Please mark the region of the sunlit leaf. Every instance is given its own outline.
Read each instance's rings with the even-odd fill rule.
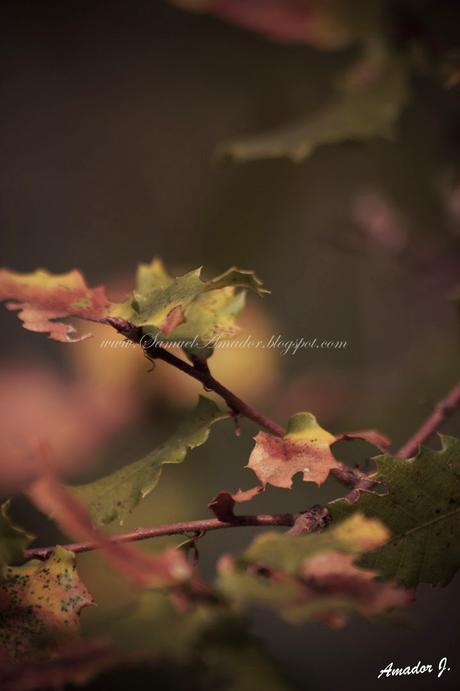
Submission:
[[[131,297],[121,304],[112,306],[111,315],[125,320],[143,328],[144,333],[157,343],[163,343],[169,340],[178,342],[186,353],[196,352],[204,357],[208,357],[213,351],[209,341],[219,335],[232,335],[238,331],[235,320],[244,305],[244,289],[249,289],[261,295],[267,292],[254,272],[232,268],[216,278],[206,281],[201,280],[201,267],[176,278],[169,275],[159,259],[155,259],[149,264],[141,264],[137,270],[136,285]]]

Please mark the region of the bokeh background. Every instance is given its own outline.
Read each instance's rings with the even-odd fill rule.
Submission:
[[[236,164],[215,157],[216,144],[233,135],[262,130],[314,111],[329,99],[331,85],[351,53],[318,51],[307,45],[283,45],[205,14],[191,14],[161,1],[69,0],[65,2],[4,1],[0,10],[2,111],[0,115],[2,264],[22,272],[41,266],[57,273],[81,267],[91,284],[109,283],[115,292],[128,288],[137,263],[160,255],[170,269],[179,273],[203,264],[208,277],[234,264],[255,269],[273,293],[262,300],[250,297],[244,333],[348,341],[346,350],[302,350],[293,356],[274,351],[217,352],[214,370],[226,384],[281,422],[298,410],[310,410],[331,431],[376,427],[391,436],[396,450],[458,377],[458,313],[448,297],[459,269],[460,185],[458,174],[460,92],[419,76],[411,81],[412,96],[397,125],[395,139],[324,146],[298,165],[284,159]],[[70,476],[76,480],[89,479],[143,455],[169,433],[194,402],[198,388],[158,364],[152,373],[138,353],[100,349],[101,332],[86,343],[64,346],[22,330],[14,315],[1,312],[1,385],[6,432],[58,426]],[[442,689],[458,689],[459,578],[442,591],[424,587],[403,623],[355,621],[339,632],[314,624],[291,627],[260,611],[251,615],[252,626],[302,690],[374,689],[377,672],[389,662],[412,664],[451,657],[453,671],[435,683]],[[219,490],[250,486],[250,471],[244,469],[256,429],[246,422],[238,439],[230,425],[215,429],[208,444],[192,453],[182,467],[166,467],[159,487],[132,516],[126,528],[208,516],[207,503]],[[253,510],[300,510],[341,492],[332,480],[321,491],[296,481],[292,493],[273,490],[253,501]],[[254,531],[231,530],[207,536],[200,544],[201,570],[209,578],[220,553],[242,549]],[[457,41],[460,13],[453,2],[419,2],[422,19],[451,46]],[[126,596],[122,582],[108,583],[106,570],[96,556],[81,556],[82,574],[102,603]],[[142,688],[156,683],[152,671],[142,669],[105,676],[91,684],[91,689]],[[55,528],[19,501],[14,511],[45,538],[56,539]],[[379,681],[390,689],[433,689],[433,678]],[[344,460],[364,463],[370,448],[359,444],[336,448]],[[459,433],[458,417],[445,425],[445,432]],[[89,441],[84,449],[79,446],[82,425]]]

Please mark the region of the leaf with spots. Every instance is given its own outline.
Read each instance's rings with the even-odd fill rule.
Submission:
[[[107,524],[115,520],[122,521],[156,486],[161,476],[163,465],[182,463],[189,449],[196,448],[207,441],[211,427],[217,422],[228,417],[227,413],[221,411],[212,400],[200,396],[198,405],[188,419],[184,421],[175,434],[140,460],[125,466],[119,470],[94,482],[72,488],[76,495],[85,502],[94,522],[100,525]]]
[[[332,502],[328,506],[335,521],[346,519],[356,511],[381,521],[390,529],[392,536],[388,543],[363,558],[360,563],[364,566],[377,570],[383,577],[408,586],[417,586],[420,582],[443,586],[451,580],[460,567],[460,441],[452,437],[442,436],[442,448],[438,451],[422,447],[415,458],[407,460],[384,455],[376,457],[377,470],[373,478],[385,486],[387,492],[383,495],[365,491],[356,504],[343,499]]]
[[[355,613],[368,617],[378,615],[396,607],[406,607],[412,600],[412,593],[388,583],[376,581],[377,572],[359,567],[354,563],[357,557],[385,543],[390,534],[383,524],[376,520],[368,519],[359,513],[345,521],[318,534],[290,535],[269,532],[257,537],[241,557],[236,560],[230,557],[222,558],[219,565],[218,587],[225,596],[238,607],[256,604],[273,608],[290,621],[321,620],[332,626],[340,626],[344,624],[348,615]]]
[[[33,560],[16,567],[4,567],[3,580],[0,586],[0,641],[3,660],[20,659],[29,659],[46,655],[55,644],[60,643],[66,638],[78,637],[80,612],[84,607],[94,604],[92,597],[80,579],[76,571],[74,554],[57,546],[52,555],[44,562]]]
[[[34,538],[34,536],[28,533],[20,527],[13,523],[9,515],[10,502],[6,501],[0,507],[0,568],[4,565],[14,564],[23,560],[24,556],[24,552],[27,547]]]
[[[255,438],[256,443],[249,459],[248,468],[254,471],[262,486],[269,484],[276,487],[287,488],[292,487],[292,478],[297,472],[302,472],[304,481],[313,482],[319,485],[325,482],[331,470],[339,465],[329,447],[336,441],[336,437],[322,428],[312,414],[305,412],[301,412],[292,416],[288,422],[287,431],[284,437],[280,438],[264,432],[259,432]]]
[[[76,317],[92,320],[101,320],[106,316],[109,304],[104,287],[89,288],[80,272],[76,270],[63,274],[53,274],[41,269],[29,274],[23,274],[3,269],[0,272],[0,301],[9,300],[6,304],[7,309],[18,311],[18,315],[26,329],[37,332],[49,333],[49,339],[65,342],[77,341],[86,338],[89,334],[77,336],[74,327],[61,320],[70,317]]]

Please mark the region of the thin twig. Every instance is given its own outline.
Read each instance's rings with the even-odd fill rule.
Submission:
[[[263,514],[240,516],[235,517],[234,521],[224,522],[217,519],[207,519],[174,523],[150,528],[143,528],[128,532],[115,535],[109,538],[114,542],[133,542],[158,537],[188,534],[204,534],[210,531],[229,528],[242,527],[271,527],[282,526],[293,527],[299,514],[288,514]],[[91,542],[65,544],[64,548],[75,553],[81,553],[95,550],[99,546]],[[47,547],[31,548],[25,551],[28,558],[47,559],[53,551],[54,547]],[[312,520],[312,529],[315,524]]]
[[[164,361],[201,383],[206,390],[214,392],[223,398],[233,413],[243,416],[255,422],[261,427],[276,436],[282,437],[286,431],[281,426],[241,399],[214,378],[208,368],[199,359],[195,358],[194,364],[190,364],[155,342],[143,333],[142,329],[120,319],[106,318],[105,321],[130,340],[141,345],[146,356],[151,359]]]
[[[436,404],[431,415],[427,418],[411,438],[397,451],[396,456],[400,458],[410,458],[416,454],[421,444],[427,442],[432,436],[460,405],[460,383],[457,383],[443,399]]]

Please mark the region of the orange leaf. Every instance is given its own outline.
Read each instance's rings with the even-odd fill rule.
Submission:
[[[286,436],[279,438],[264,432],[259,432],[255,438],[256,444],[250,456],[248,467],[252,469],[263,486],[270,484],[277,487],[286,488],[292,488],[292,477],[299,472],[303,472],[303,480],[314,482],[319,485],[325,482],[331,469],[339,466],[337,461],[332,454],[329,446],[337,440],[334,436],[319,426],[314,416],[309,413],[298,413],[289,419]]]

